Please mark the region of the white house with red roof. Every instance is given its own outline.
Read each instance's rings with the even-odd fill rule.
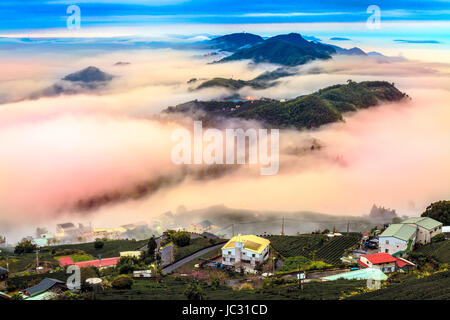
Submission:
[[[405,259],[395,257],[391,255],[386,253],[380,252],[381,253],[369,254],[360,256],[358,263],[365,268],[375,268],[380,270],[385,273],[393,272],[399,269],[405,270],[416,266],[413,263]]]
[[[360,256],[358,263],[362,266],[366,268],[375,268],[380,270],[385,273],[394,272],[396,269],[396,263],[397,259],[389,254],[385,253],[376,253],[374,254],[369,254]]]

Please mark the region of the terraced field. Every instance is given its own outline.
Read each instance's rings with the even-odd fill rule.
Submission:
[[[268,237],[273,248],[284,257],[304,256],[310,259],[322,260],[328,263],[335,264],[340,264],[340,259],[346,250],[358,244],[361,238],[360,233],[350,233],[350,234],[332,238],[328,238],[327,236],[318,234],[307,234],[295,236],[272,236]]]
[[[324,246],[319,249],[316,254],[316,258],[332,264],[340,264],[340,259],[344,254],[347,249],[351,248],[359,243],[362,237],[358,234],[350,234],[339,237],[332,238],[330,241],[326,242]]]
[[[418,279],[416,275],[411,275],[397,283],[390,284],[388,287],[375,291],[351,297],[348,299],[357,300],[446,300],[450,299],[450,271],[438,273],[430,276]]]

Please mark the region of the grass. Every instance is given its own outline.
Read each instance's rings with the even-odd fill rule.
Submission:
[[[433,243],[423,246],[415,250],[412,255],[414,257],[418,257],[422,255],[432,258],[441,263],[445,263],[450,264],[450,240],[446,240],[441,242]]]
[[[353,296],[348,299],[357,300],[450,300],[450,271],[445,271],[429,275],[431,276],[420,277],[416,274],[412,274],[394,283],[389,284],[387,288],[383,288],[379,290],[358,295]]]
[[[89,261],[94,259],[94,257],[90,255],[84,254],[71,254],[73,255],[61,256],[55,256],[54,259],[58,260],[63,257],[71,257],[73,261],[73,262],[77,263],[78,262]]]
[[[191,243],[187,246],[181,247],[175,247],[175,251],[174,255],[175,261],[177,261],[194,253],[204,248],[217,244],[226,242],[226,240],[222,239],[213,239],[201,238],[197,238],[195,239],[191,239]]]
[[[304,284],[304,291],[297,290],[297,284],[292,283],[276,285],[270,288],[251,290],[234,290],[228,286],[220,285],[216,287],[203,282],[201,284],[207,300],[296,300],[300,299],[317,300],[336,300],[344,294],[354,291],[358,288],[364,286],[365,281],[336,280],[331,282],[312,282]],[[171,277],[166,277],[160,283],[153,281],[135,281],[131,290],[121,290],[107,289],[103,292],[97,293],[95,297],[98,300],[185,300],[184,291],[189,280]]]
[[[76,249],[84,251],[88,255],[95,257],[102,256],[100,257],[105,258],[118,257],[122,251],[132,251],[137,250],[147,244],[148,240],[142,240],[138,241],[134,240],[109,240],[104,242],[103,248],[97,249],[94,246],[94,242],[78,244],[59,245],[55,246],[46,247],[43,249],[48,251],[55,250],[57,251],[67,249]]]
[[[340,259],[344,254],[345,250],[349,249],[359,243],[361,235],[357,233],[350,233],[350,234],[332,238],[319,234],[306,234],[295,236],[271,236],[267,238],[271,241],[271,246],[280,254],[285,258],[302,256],[312,260],[321,260],[329,264],[338,265],[340,264]]]

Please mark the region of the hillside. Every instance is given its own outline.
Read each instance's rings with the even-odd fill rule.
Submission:
[[[303,256],[309,259],[321,260],[328,263],[336,265],[340,264],[340,259],[344,254],[346,250],[351,248],[360,242],[361,236],[359,233],[349,233],[351,234],[330,238],[325,235],[319,234],[307,234],[295,236],[271,236],[267,238],[271,241],[272,247],[285,258],[299,256]]]
[[[143,240],[139,241],[133,240],[110,240],[104,241],[104,245],[101,249],[96,249],[93,242],[88,243],[76,244],[59,245],[47,247],[43,248],[42,251],[49,251],[53,250],[58,251],[66,249],[76,249],[84,251],[86,253],[95,257],[101,256],[103,258],[118,257],[121,251],[132,251],[137,250],[147,244],[148,240]]]
[[[432,275],[418,279],[417,274],[412,274],[396,283],[392,283],[386,288],[350,297],[351,300],[446,300],[450,299],[450,271],[446,271],[444,272],[436,273]]]
[[[204,82],[196,88],[198,90],[206,88],[215,87],[223,87],[232,90],[238,90],[246,86],[248,86],[254,89],[263,89],[267,87],[267,86],[260,82],[251,80],[249,81],[231,79],[221,78],[214,78],[212,79]]]
[[[450,240],[428,244],[424,246],[419,247],[418,249],[414,250],[411,256],[415,259],[420,259],[422,256],[434,259],[438,262],[443,263],[450,264]]]
[[[315,49],[310,46],[303,47],[284,40],[271,40],[269,39],[260,44],[257,44],[248,48],[240,49],[230,56],[226,57],[219,61],[220,62],[236,61],[237,60],[249,59],[256,63],[271,63],[289,66],[294,66],[301,65],[316,59],[331,59],[330,55],[322,50]]]
[[[164,113],[178,113],[189,112],[194,113],[199,110],[206,111],[207,115],[202,115],[202,120],[207,120],[211,123],[218,121],[223,117],[232,118],[254,119],[263,122],[267,127],[286,128],[291,127],[299,129],[308,128],[316,128],[322,125],[343,120],[343,113],[375,106],[382,102],[395,102],[403,100],[407,95],[400,91],[392,84],[385,81],[369,81],[357,83],[349,80],[347,84],[340,84],[321,89],[314,93],[283,102],[270,99],[264,99],[248,101],[244,100],[238,102],[228,101],[193,101],[165,109]]]

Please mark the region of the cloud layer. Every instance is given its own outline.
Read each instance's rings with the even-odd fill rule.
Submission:
[[[171,134],[178,124],[153,117],[165,107],[195,99],[206,100],[228,93],[223,89],[191,91],[187,81],[192,78],[232,77],[247,80],[276,67],[264,65],[250,66],[245,62],[208,65],[209,60],[198,53],[163,50],[141,50],[84,56],[67,65],[53,56],[43,57],[39,64],[23,58],[1,62],[5,70],[0,77],[0,95],[7,101],[42,89],[71,72],[93,65],[116,76],[105,88],[92,93],[44,98],[4,104],[0,107],[0,220],[23,225],[66,218],[68,214],[79,214],[81,218],[111,223],[150,219],[154,216],[182,205],[194,209],[222,203],[230,207],[264,210],[309,210],[337,214],[365,214],[373,202],[395,208],[400,212],[417,213],[431,201],[447,198],[450,185],[450,113],[447,107],[450,100],[450,88],[447,82],[449,67],[444,64],[428,64],[400,59],[340,57],[331,61],[315,62],[299,68],[299,75],[284,78],[278,86],[262,91],[245,88],[239,93],[258,97],[291,98],[348,80],[386,80],[394,83],[414,99],[409,103],[385,105],[346,116],[346,122],[330,125],[311,132],[281,131],[280,173],[272,177],[261,177],[256,169],[243,167],[206,179],[198,179],[201,168],[190,169],[189,173],[170,162]],[[118,196],[121,201],[105,201],[104,206],[95,206],[88,218],[82,204],[105,197]],[[315,139],[324,146],[320,151],[308,152],[308,144]],[[167,177],[172,178],[153,190],[140,190],[139,186],[149,187]],[[118,61],[128,61],[129,65],[113,66]],[[19,78],[16,67],[24,71]],[[191,125],[187,118],[184,125]]]

